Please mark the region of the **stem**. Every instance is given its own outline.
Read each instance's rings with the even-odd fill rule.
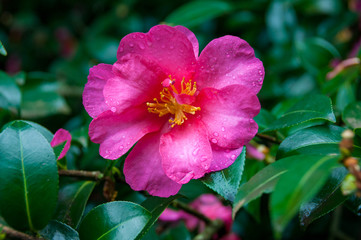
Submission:
[[[66,176],[82,178],[91,179],[97,181],[103,179],[104,175],[99,171],[93,171],[75,170],[59,170],[58,172],[60,176]]]
[[[213,221],[212,220],[210,224],[205,227],[204,231],[198,234],[193,240],[208,240],[212,239],[213,235],[217,233],[217,232],[221,230],[224,225],[222,221],[218,219],[217,219]]]
[[[7,226],[0,224],[0,230],[2,227],[2,231],[1,232],[5,233],[7,236],[18,239],[25,240],[39,240],[44,238],[39,238],[31,236],[22,232],[20,232]]]
[[[274,143],[278,144],[282,142],[278,140],[274,137],[258,133],[255,135],[260,138],[271,142]]]
[[[188,213],[192,215],[205,222],[207,225],[211,225],[213,221],[201,213],[189,206],[188,205],[176,200],[175,199],[172,203],[172,206],[176,208],[182,209],[183,211]]]

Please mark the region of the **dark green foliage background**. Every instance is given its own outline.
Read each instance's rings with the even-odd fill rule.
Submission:
[[[340,194],[340,185],[346,173],[334,166],[342,167],[335,161],[323,163],[323,158],[312,155],[320,165],[316,167],[303,154],[339,154],[338,145],[341,140],[340,134],[346,126],[356,132],[353,156],[361,157],[361,110],[361,102],[360,63],[344,69],[334,79],[326,80],[326,75],[335,68],[337,63],[351,57],[360,57],[360,47],[356,44],[361,41],[361,3],[357,0],[261,0],[225,1],[221,0],[175,1],[158,0],[152,1],[130,0],[119,1],[109,0],[29,0],[1,0],[0,5],[0,39],[7,52],[7,56],[0,56],[0,127],[6,128],[5,124],[20,119],[33,121],[42,125],[54,133],[58,128],[65,128],[71,132],[73,139],[66,163],[68,169],[98,170],[116,173],[115,168],[121,169],[125,156],[115,161],[103,160],[98,153],[99,147],[88,140],[88,126],[91,120],[83,107],[81,97],[90,67],[99,63],[113,63],[116,59],[116,51],[121,38],[132,32],[146,32],[153,26],[161,23],[186,26],[196,34],[202,50],[212,39],[226,35],[234,35],[246,40],[255,50],[256,56],[263,61],[265,69],[265,80],[259,96],[263,109],[256,119],[260,133],[274,137],[280,144],[271,143],[261,138],[253,139],[258,143],[263,144],[270,148],[270,156],[283,160],[266,168],[267,164],[244,157],[244,151],[237,160],[237,166],[226,170],[225,175],[211,175],[202,181],[193,181],[183,187],[180,193],[188,198],[181,201],[190,202],[203,193],[221,194],[226,200],[235,201],[235,206],[246,197],[248,204],[237,212],[233,229],[243,239],[270,239],[281,236],[285,239],[324,239],[330,237],[336,216],[340,223],[339,230],[354,239],[361,238],[360,200],[354,197],[348,199]],[[55,186],[60,189],[57,208],[50,203],[48,208],[54,213],[53,219],[41,233],[44,237],[52,237],[59,231],[65,236],[79,236],[75,229],[80,226],[80,237],[93,233],[86,230],[86,221],[95,223],[91,215],[101,218],[110,208],[118,209],[121,203],[93,212],[85,222],[80,221],[91,209],[106,202],[102,194],[102,185],[85,182],[77,182],[72,179],[60,178],[60,184]],[[137,207],[137,211],[146,213],[142,223],[149,231],[143,239],[157,239],[155,230],[160,224],[151,225],[171,200],[148,199],[147,204]],[[144,195],[133,191],[125,184],[119,184],[115,186],[118,192],[117,201],[129,201],[140,204],[146,199]],[[192,235],[182,224],[174,227],[167,226],[158,239],[172,239],[181,236],[188,240]],[[295,164],[288,162],[283,165],[281,161],[299,158],[306,162],[299,167],[309,174],[305,185],[299,186],[301,177],[291,173],[299,168]],[[50,216],[42,216],[35,228],[43,228]],[[39,131],[49,142],[49,134],[33,125],[32,131]],[[287,203],[293,212],[284,213]],[[18,222],[20,231],[27,224]],[[332,210],[341,203],[336,215]],[[321,209],[313,209],[313,203],[318,204]],[[281,227],[277,225],[278,221],[286,221]],[[262,173],[249,181],[257,172]],[[288,220],[277,218],[280,214]],[[280,174],[276,180],[270,177]],[[321,188],[324,183],[330,188]],[[311,184],[318,179],[321,183]],[[283,175],[284,169],[290,170]],[[228,177],[237,174],[237,178]]]

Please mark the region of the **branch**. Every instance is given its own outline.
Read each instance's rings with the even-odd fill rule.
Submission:
[[[218,219],[217,219],[213,221],[212,220],[210,224],[205,227],[204,231],[198,234],[193,240],[208,240],[212,239],[213,235],[220,231],[223,227],[224,225],[222,221]]]
[[[22,232],[20,232],[7,226],[0,224],[0,230],[2,227],[2,231],[1,232],[5,233],[7,236],[18,239],[25,240],[40,240],[44,238],[39,238],[31,236]]]
[[[176,208],[181,209],[185,212],[186,212],[194,216],[203,221],[208,225],[210,225],[213,221],[201,213],[189,206],[188,205],[176,200],[175,199],[172,203],[171,202],[172,206]]]
[[[103,179],[104,175],[99,171],[93,171],[75,170],[58,170],[59,176],[66,176],[82,178],[91,179],[97,181]]]
[[[262,139],[269,141],[273,143],[279,144],[282,142],[278,140],[274,137],[258,133],[257,132],[256,136]]]

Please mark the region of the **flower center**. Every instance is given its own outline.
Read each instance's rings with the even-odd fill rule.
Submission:
[[[156,98],[153,99],[154,102],[152,103],[147,102],[148,110],[149,112],[157,114],[161,117],[169,113],[175,116],[168,121],[171,123],[173,128],[176,124],[179,125],[183,124],[187,117],[184,113],[188,113],[194,115],[196,111],[200,111],[200,107],[195,107],[191,105],[183,103],[183,104],[178,102],[184,98],[186,99],[193,96],[196,91],[196,82],[194,82],[192,86],[192,80],[185,82],[183,77],[181,84],[181,90],[182,91],[178,92],[174,85],[175,79],[171,79],[171,75],[166,79],[162,82],[164,88],[160,93],[160,101]]]

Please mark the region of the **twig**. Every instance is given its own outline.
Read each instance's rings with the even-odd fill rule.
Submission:
[[[220,231],[222,229],[224,225],[222,221],[218,219],[215,220],[210,223],[210,224],[205,227],[204,231],[198,234],[193,240],[208,240],[212,239],[213,235]]]
[[[2,232],[5,233],[7,236],[18,239],[25,240],[40,240],[44,238],[39,238],[31,236],[22,232],[16,231],[18,230],[13,229],[10,227],[0,224],[0,229],[2,229],[1,233]]]
[[[58,172],[60,176],[66,176],[82,178],[90,179],[98,181],[99,180],[103,179],[104,175],[101,172],[97,171],[93,171],[75,170],[59,170]]]
[[[279,144],[280,143],[282,142],[278,140],[274,137],[258,133],[257,132],[256,136],[262,139],[264,139],[271,142]]]
[[[176,200],[175,199],[172,203],[172,206],[176,208],[178,208],[194,216],[203,221],[208,225],[210,225],[213,221],[201,213],[189,206],[188,205]]]

